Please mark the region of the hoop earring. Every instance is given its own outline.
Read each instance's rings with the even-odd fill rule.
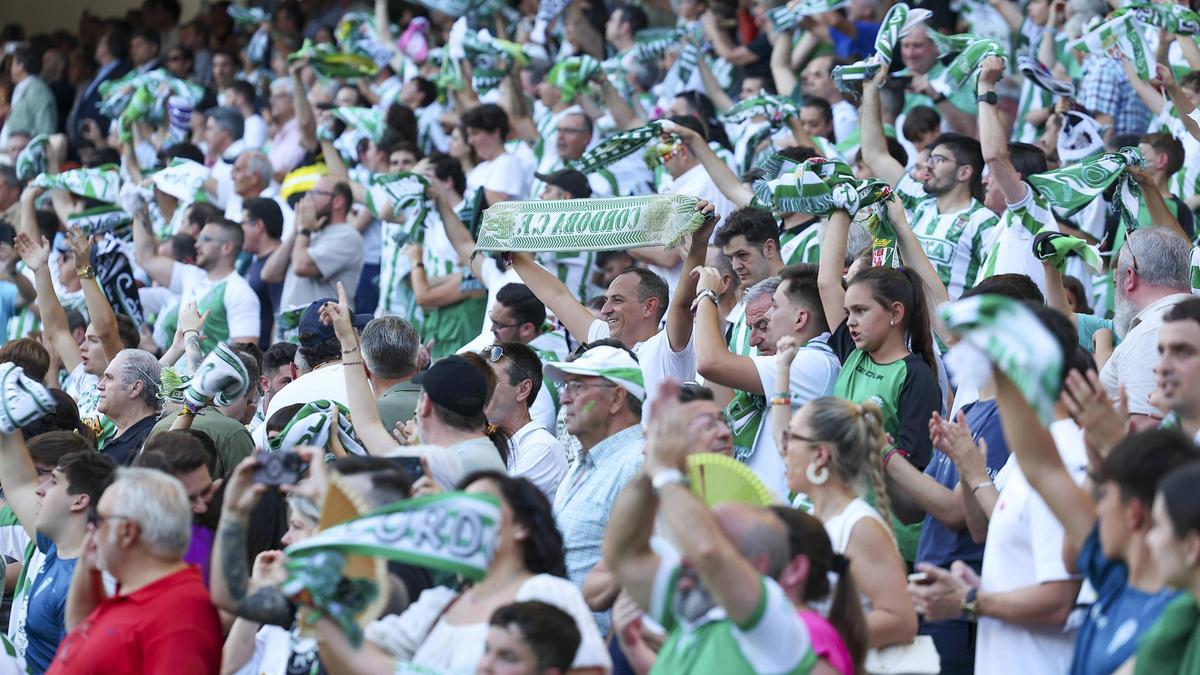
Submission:
[[[807,467],[805,473],[807,480],[813,485],[822,485],[827,482],[829,476],[829,472],[828,468],[824,466],[814,469],[816,463],[810,463]]]

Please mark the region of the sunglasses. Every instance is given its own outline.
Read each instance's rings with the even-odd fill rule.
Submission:
[[[480,351],[482,356],[493,363],[498,363],[505,355],[503,347],[499,345],[493,345]],[[523,379],[527,379],[533,381],[534,377],[514,360],[510,358],[509,362],[520,374]]]

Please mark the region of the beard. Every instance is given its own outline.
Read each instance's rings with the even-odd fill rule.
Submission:
[[[1118,289],[1115,294],[1114,321],[1114,334],[1118,340],[1123,339],[1128,332],[1132,321],[1137,312],[1137,309],[1132,302]]]
[[[948,193],[954,186],[954,182],[940,179],[935,175],[931,174],[922,184],[923,189],[928,195],[937,196]]]
[[[684,573],[693,576],[691,587],[685,590],[676,588],[673,604],[679,617],[688,623],[694,623],[698,621],[717,605],[715,601],[692,572]]]

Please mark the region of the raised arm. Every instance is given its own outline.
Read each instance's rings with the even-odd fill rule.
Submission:
[[[718,20],[715,14],[709,9],[702,18],[705,34],[712,45],[715,52],[718,56],[733,65],[738,66],[743,66],[755,63],[759,58],[756,54],[743,45],[734,45],[728,35],[718,24]]]
[[[850,217],[846,211],[838,210],[831,214],[826,224],[821,243],[818,276],[818,288],[824,314],[829,328],[836,329],[845,319],[845,288],[843,282],[843,273],[846,245],[850,223]]]
[[[1149,214],[1151,222],[1155,225],[1169,229],[1190,242],[1191,238],[1184,231],[1177,220],[1168,207],[1158,187],[1145,171],[1136,167],[1129,167],[1127,170],[1141,188],[1145,205]]]
[[[754,393],[764,393],[757,369],[751,358],[730,352],[721,329],[721,319],[717,303],[701,298],[696,307],[695,323],[696,341],[695,345],[697,372],[707,380],[729,387]],[[689,277],[698,279],[697,284],[699,290],[710,290],[719,298],[722,290],[721,273],[714,267],[697,267],[690,270]]]
[[[791,32],[783,31],[775,33],[772,42],[772,53],[770,59],[770,69],[776,85],[776,91],[783,95],[789,95],[795,91],[798,80],[794,70],[791,66],[792,42]]]
[[[111,361],[124,347],[117,328],[116,316],[112,306],[93,273],[90,279],[80,275],[80,280],[90,321],[93,329],[100,340],[107,358]],[[73,250],[76,267],[80,269],[80,261],[89,261],[92,248],[92,240],[77,229],[68,229],[66,236],[68,243]]]
[[[1185,129],[1196,139],[1200,141],[1200,125],[1191,117],[1191,113],[1196,109],[1196,105],[1187,93],[1182,90],[1169,67],[1158,64],[1156,68],[1156,80],[1164,87],[1174,106]],[[1181,45],[1191,40],[1180,40]]]
[[[708,244],[711,234],[719,219],[714,206],[705,200],[699,200],[696,205],[696,210],[706,215],[705,219],[698,229],[691,235],[691,240],[683,266],[683,272],[670,301],[666,317],[666,327],[670,349],[676,352],[682,351],[691,340],[694,322],[691,312],[691,307],[696,297],[697,289],[696,279],[689,274],[690,270],[703,265],[707,256]]]
[[[476,241],[453,208],[445,188],[434,178],[431,167],[428,176],[430,183],[429,192],[433,198],[439,214],[443,223],[445,232],[454,247],[461,265],[469,265],[472,274],[477,278],[482,278],[482,265],[485,255],[473,256]]]
[[[170,287],[176,261],[172,258],[160,255],[157,250],[158,242],[153,232],[149,217],[148,211],[144,209],[138,209],[133,215],[133,231],[135,259],[139,267],[143,269],[152,280],[164,287]],[[75,264],[80,265],[81,261],[77,259]]]
[[[3,477],[3,485],[5,498],[25,531],[31,539],[36,537],[34,525],[42,501],[38,494],[39,482],[36,467],[19,430],[18,431],[12,434],[0,434],[0,473]]]
[[[48,266],[50,251],[49,241],[39,235],[40,242],[36,243],[29,234],[22,232],[16,236],[15,248],[28,268],[34,270],[35,274],[36,291],[39,298],[39,308],[44,332],[49,338],[52,346],[68,372],[74,369],[81,361],[80,347],[71,334],[66,313],[55,291]]]
[[[306,95],[306,90],[301,75],[302,70],[307,64],[307,60],[303,59],[290,64],[289,69],[292,85],[293,104],[301,135],[300,141],[302,146],[307,150],[314,151],[320,147],[317,138],[317,125],[316,118]]]
[[[1076,551],[1080,550],[1096,524],[1096,505],[1090,494],[1077,485],[1064,465],[1052,436],[1012,381],[997,368],[992,368],[996,386],[996,398],[1006,442],[1020,463],[1022,471],[1031,485],[1045,501],[1062,525],[1067,542]]]
[[[614,504],[602,544],[603,560],[614,576],[640,607],[646,609],[650,607],[654,580],[661,560],[649,545],[654,526],[654,519],[645,516],[654,511],[657,501],[652,490],[650,478],[644,473],[639,473],[621,492]]]
[[[1136,70],[1130,61],[1122,59],[1122,64],[1126,74],[1126,78],[1133,89],[1146,107],[1155,115],[1160,114],[1166,103],[1166,99],[1157,87],[1139,77]]]
[[[860,109],[860,128],[861,156],[870,158],[870,165],[876,176],[894,186],[898,183],[905,173],[905,168],[889,154],[883,127],[879,89],[886,80],[887,74],[886,69],[880,67],[880,71],[873,79],[863,81],[863,91]]]
[[[749,206],[754,198],[754,193],[742,183],[738,176],[731,170],[726,162],[717,156],[700,135],[685,126],[671,124],[669,132],[678,136],[688,149],[701,163],[709,177],[727,199],[740,208]]]
[[[983,157],[990,173],[988,179],[998,185],[1008,204],[1018,203],[1026,197],[1030,188],[1024,182],[1012,163],[1009,156],[1007,136],[1001,123],[997,106],[980,100],[978,110],[979,138]],[[980,69],[977,92],[981,95],[995,92],[996,84],[1003,75],[1004,63],[1000,57],[992,56],[985,59]]]
[[[571,292],[557,277],[538,265],[528,253],[514,253],[512,255],[512,266],[522,280],[569,331],[582,341],[586,341],[589,329],[595,319],[591,312],[575,298]]]
[[[697,60],[697,66],[705,92],[713,103],[714,107],[717,112],[723,112],[734,106],[735,102],[725,91],[721,86],[712,72],[705,59],[702,57]]]
[[[636,128],[645,124],[644,115],[622,96],[618,90],[614,87],[603,72],[597,72],[592,81],[599,82],[605,106],[612,115],[615,122],[620,130],[628,130]]]

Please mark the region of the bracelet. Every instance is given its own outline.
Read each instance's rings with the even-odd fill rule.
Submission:
[[[910,458],[910,453],[904,450],[893,447],[885,453],[882,462],[882,468],[884,472],[886,472],[888,464],[891,459],[894,455],[899,454],[906,459]]]
[[[190,333],[195,333],[198,337],[199,335],[199,330],[195,329],[189,329],[184,331],[183,331],[182,335],[186,338],[186,336]]]
[[[342,361],[342,365],[344,366],[349,365],[359,365],[365,363],[361,360],[357,360],[359,361]]]
[[[359,350],[359,348],[357,345],[349,349],[343,349],[342,352],[344,354],[350,354],[355,352]]]
[[[972,488],[972,495],[976,494],[978,490],[982,489],[982,488],[991,486],[994,487],[993,481],[989,480],[985,480]]]
[[[791,401],[790,397],[775,397],[769,400],[771,405],[790,405]]]

